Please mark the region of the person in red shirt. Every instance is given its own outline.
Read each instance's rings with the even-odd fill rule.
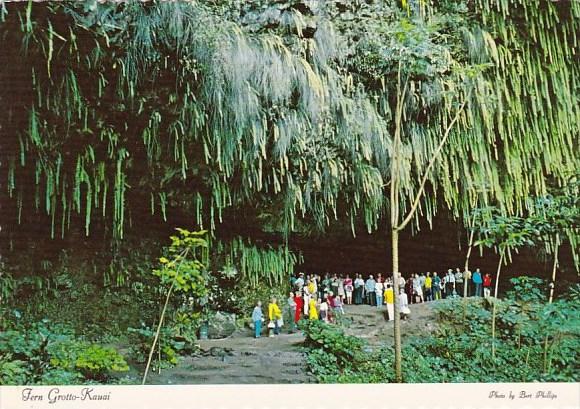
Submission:
[[[333,292],[331,291],[327,296],[327,302],[329,307],[328,312],[328,321],[332,323],[334,318],[335,298]]]
[[[491,293],[492,279],[491,275],[488,273],[486,273],[483,280],[484,296],[485,298],[490,297]]]
[[[301,318],[301,314],[304,306],[304,301],[299,291],[295,292],[294,301],[296,303],[296,307],[294,321],[297,325]]]

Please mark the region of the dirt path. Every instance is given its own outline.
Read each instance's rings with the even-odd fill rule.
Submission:
[[[308,383],[314,381],[306,372],[305,354],[300,350],[304,339],[301,333],[288,334],[287,331],[275,338],[263,337],[255,340],[250,329],[240,329],[228,338],[213,340],[200,340],[201,354],[182,358],[179,364],[173,368],[162,370],[161,374],[152,373],[147,382],[151,384],[219,384]],[[366,339],[371,347],[392,343],[393,335],[393,323],[385,320],[385,307],[380,309],[364,305],[362,306],[345,306],[344,328],[346,333]],[[402,322],[402,332],[404,336],[424,334],[434,329],[432,312],[430,303],[411,306],[412,314],[410,319]]]

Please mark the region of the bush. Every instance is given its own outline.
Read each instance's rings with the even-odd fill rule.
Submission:
[[[48,350],[50,357],[50,363],[53,367],[70,372],[80,372],[86,379],[90,379],[102,381],[106,380],[109,372],[125,372],[130,369],[123,357],[114,349],[71,339],[67,339],[49,345]]]
[[[186,342],[176,340],[172,327],[162,327],[159,339],[157,346],[161,345],[161,362],[159,362],[158,353],[154,353],[153,365],[159,365],[163,368],[169,367],[177,364],[179,360],[179,353],[191,352],[191,348],[186,348]],[[148,358],[155,334],[155,330],[145,325],[140,328],[128,328],[132,356],[138,363],[145,363]]]
[[[29,378],[30,372],[27,363],[21,360],[14,360],[11,354],[7,354],[5,355],[0,355],[0,385],[14,385],[25,384]]]
[[[60,384],[81,383],[87,380],[104,381],[108,380],[110,372],[123,372],[129,369],[123,357],[113,349],[76,339],[71,331],[64,327],[59,326],[49,327],[49,322],[45,321],[27,326],[17,325],[0,333],[0,379],[3,384],[41,384],[45,383]]]

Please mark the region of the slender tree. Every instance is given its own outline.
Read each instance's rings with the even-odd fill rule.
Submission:
[[[529,221],[523,218],[515,216],[504,216],[495,208],[490,208],[486,211],[490,213],[485,222],[481,225],[479,230],[480,238],[475,244],[479,246],[493,247],[499,255],[499,259],[496,272],[494,279],[495,283],[492,313],[492,325],[491,329],[492,343],[492,358],[495,358],[496,344],[495,346],[496,332],[496,316],[500,276],[504,264],[512,258],[512,251],[516,251],[523,246],[533,246],[536,229]]]

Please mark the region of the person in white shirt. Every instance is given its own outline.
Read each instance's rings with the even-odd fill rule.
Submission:
[[[418,274],[415,274],[413,280],[413,291],[415,299],[414,303],[420,303],[424,302],[423,296],[423,292],[420,278]]]
[[[449,269],[446,278],[445,283],[446,281],[446,296],[447,298],[452,297],[455,289],[455,276],[453,273],[452,269]]]
[[[326,301],[326,299],[323,299],[319,306],[320,318],[322,320],[325,322],[329,322],[328,315],[328,304]]]
[[[304,308],[304,312],[305,316],[308,316],[309,312],[309,303],[311,298],[311,294],[309,291],[308,285],[304,285],[302,289],[303,289]]]
[[[304,278],[304,273],[300,273],[299,277],[295,282],[295,286],[297,287],[298,291],[301,291],[305,283]]]
[[[409,316],[411,312],[408,306],[408,299],[407,295],[404,290],[401,290],[400,293],[399,297],[400,303],[400,310],[401,318],[405,319]]]
[[[380,308],[383,304],[383,300],[384,284],[378,279],[375,284],[375,293],[377,308]]]

